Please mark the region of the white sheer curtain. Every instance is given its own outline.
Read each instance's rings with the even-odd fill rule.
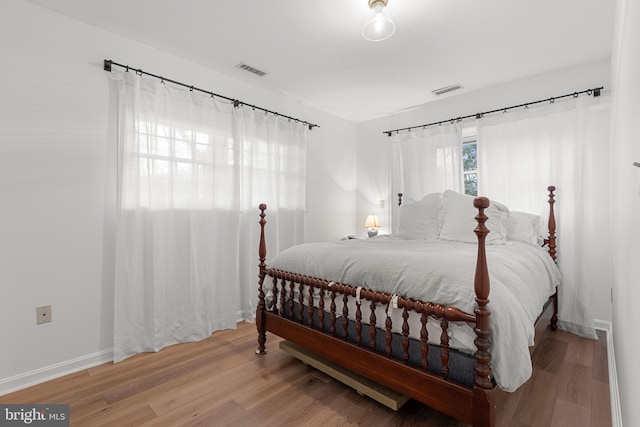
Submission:
[[[447,123],[436,126],[432,126],[425,129],[399,133],[391,137],[393,150],[392,157],[392,163],[394,193],[402,192],[405,198],[419,200],[428,193],[441,192],[449,189],[464,193],[462,163],[462,139],[461,128],[458,123]]]
[[[587,337],[596,338],[592,310],[592,290],[595,282],[611,280],[611,258],[607,250],[610,233],[609,208],[609,100],[607,96],[596,98],[583,96],[578,98],[523,110],[491,115],[477,121],[478,173],[478,192],[506,204],[510,209],[531,212],[547,217],[546,187],[554,184],[557,188],[556,216],[558,225],[558,259],[564,282],[559,288],[559,326],[568,331]]]
[[[229,104],[201,94],[168,86],[157,80],[129,73],[109,73],[112,98],[111,124],[115,129],[118,158],[118,181],[116,223],[115,310],[114,361],[118,361],[142,351],[155,351],[172,344],[203,339],[218,329],[234,328],[239,319],[251,320],[255,314],[257,286],[258,203],[267,202],[271,254],[289,245],[303,242],[303,225],[307,130],[304,125]]]

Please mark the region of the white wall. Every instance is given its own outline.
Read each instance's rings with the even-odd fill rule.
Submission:
[[[613,88],[612,190],[613,194],[612,217],[614,226],[612,239],[614,255],[613,334],[622,419],[624,426],[640,426],[640,408],[637,388],[640,383],[640,372],[638,368],[638,355],[640,351],[638,328],[640,321],[640,249],[640,168],[632,167],[632,162],[640,162],[640,142],[638,123],[640,115],[640,63],[640,3],[632,0],[618,0],[617,31],[612,64]]]
[[[322,118],[321,128],[314,128],[308,152],[309,159],[308,176],[309,185],[308,190],[308,209],[305,219],[305,241],[319,241],[336,240],[355,233],[353,226],[353,219],[355,215],[355,206],[356,172],[354,168],[356,152],[356,126],[352,123],[328,116]]]
[[[112,224],[104,217],[105,208],[111,201],[106,198],[108,86],[101,60],[111,59],[321,125],[312,131],[309,147],[309,194],[306,235],[308,241],[338,238],[354,232],[355,198],[355,125],[253,85],[229,78],[205,68],[19,0],[3,0],[0,4],[0,192],[0,335],[3,341],[0,356],[0,394],[45,377],[109,359],[112,345],[113,297],[108,249],[113,236]],[[35,307],[47,304],[53,307],[53,322],[36,327]]]
[[[357,208],[356,212],[357,226],[364,222],[367,213],[377,213],[382,220],[385,233],[391,229],[390,206],[396,202],[396,196],[391,194],[390,169],[390,146],[389,139],[383,131],[435,122],[463,116],[566,94],[590,88],[604,86],[606,92],[610,91],[611,73],[609,59],[598,61],[537,76],[507,84],[478,91],[452,96],[441,101],[422,107],[392,115],[388,117],[359,124],[357,130]],[[593,312],[596,319],[607,321],[611,321],[610,289],[612,284],[610,280],[603,280],[593,291]],[[609,202],[608,189],[610,183],[602,183],[604,188],[593,189],[605,207]],[[608,254],[610,249],[607,235],[603,235],[603,253]],[[379,198],[386,199],[386,209],[379,209]],[[604,277],[611,277],[611,271],[603,272]],[[608,161],[604,161],[603,167],[608,168]],[[608,221],[607,215],[603,215],[603,221]],[[586,232],[599,232],[599,230],[586,230]]]

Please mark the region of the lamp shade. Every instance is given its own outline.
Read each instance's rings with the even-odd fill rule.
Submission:
[[[378,220],[376,215],[371,214],[369,215],[368,215],[366,220],[364,226],[368,228],[375,228],[380,227]]]
[[[371,41],[382,41],[392,36],[395,32],[395,25],[391,19],[391,18],[386,10],[386,0],[370,0],[369,5],[372,10],[373,16],[363,26],[362,34],[365,39]]]

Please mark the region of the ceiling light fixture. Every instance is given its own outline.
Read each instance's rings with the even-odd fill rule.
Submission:
[[[368,0],[368,4],[373,13],[372,18],[365,23],[362,32],[363,37],[367,40],[372,41],[382,41],[392,36],[395,31],[395,25],[386,10],[388,0]]]

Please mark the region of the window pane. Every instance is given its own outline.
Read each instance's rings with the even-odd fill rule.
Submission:
[[[193,133],[190,130],[177,128],[175,130],[174,128],[175,135],[176,140],[191,141],[193,137]]]
[[[477,173],[469,173],[464,175],[464,180],[465,194],[475,196],[477,196]]]
[[[171,143],[170,139],[166,138],[158,138],[151,141],[150,148],[151,148],[150,152],[155,155],[168,157],[170,155],[171,147]]]
[[[192,157],[192,150],[191,143],[183,141],[176,141],[175,146],[175,155],[177,158],[186,159],[191,159]]]
[[[477,146],[475,142],[471,143],[467,143],[463,144],[463,163],[464,171],[473,171],[477,169]]]

